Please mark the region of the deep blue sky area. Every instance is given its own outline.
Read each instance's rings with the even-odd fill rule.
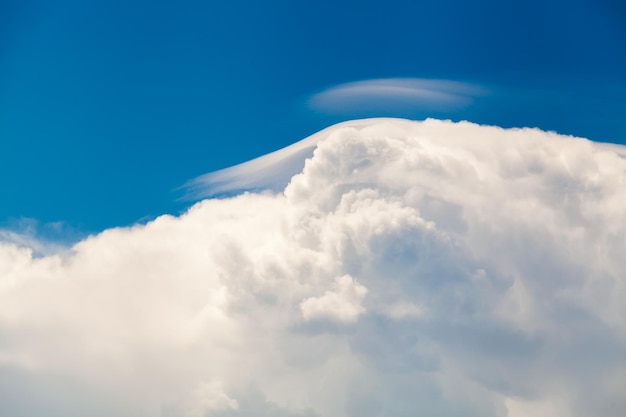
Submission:
[[[144,220],[165,213],[178,213],[190,204],[176,200],[183,194],[175,189],[193,177],[247,160],[285,146],[334,123],[355,117],[396,116],[420,119],[430,116],[505,126],[532,126],[602,141],[626,143],[626,3],[622,0],[546,0],[506,1],[499,0],[381,1],[143,1],[131,0],[51,1],[1,0],[0,5],[0,227],[15,227],[25,218],[44,224],[61,221],[71,229],[91,232]],[[361,111],[326,113],[307,106],[310,96],[342,83],[384,78],[446,79],[480,86],[486,93],[467,106],[445,112],[406,108],[401,111]]]

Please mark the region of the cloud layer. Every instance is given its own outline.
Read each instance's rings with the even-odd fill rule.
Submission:
[[[31,250],[12,243],[0,244],[0,415],[23,416],[333,416],[508,416],[513,417],[622,416],[626,410],[623,393],[626,382],[626,240],[626,160],[621,149],[532,129],[507,130],[468,123],[374,119],[339,125],[310,140],[315,143],[313,155],[280,193],[246,193],[231,198],[200,201],[181,217],[163,216],[145,225],[108,230],[77,243],[69,252],[33,258]]]

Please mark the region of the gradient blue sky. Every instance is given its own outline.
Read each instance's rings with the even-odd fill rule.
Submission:
[[[611,142],[626,143],[626,6],[622,0],[432,1],[197,1],[52,1],[2,0],[0,8],[0,227],[24,227],[24,219],[37,219],[43,231],[56,232],[59,224],[82,233],[132,223],[164,213],[178,213],[189,204],[176,200],[183,194],[176,188],[196,176],[254,158],[287,145],[339,121],[360,117],[397,116],[420,119],[430,116],[512,127],[529,126]],[[310,100],[319,93],[345,83],[386,78],[444,79],[467,83],[483,91],[464,106],[442,108],[409,104],[338,109],[313,107]]]

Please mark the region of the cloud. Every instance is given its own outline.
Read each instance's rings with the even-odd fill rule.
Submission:
[[[251,191],[257,191],[270,190],[276,192],[281,192],[287,184],[291,177],[302,171],[306,159],[311,157],[318,142],[324,138],[329,130],[328,129],[317,134],[279,150],[238,165],[197,177],[183,186],[186,193],[185,200],[196,200],[206,197],[231,194],[235,192],[244,190]]]
[[[353,82],[337,85],[314,95],[308,100],[309,107],[319,112],[334,115],[358,115],[365,116],[371,113],[386,115],[413,114],[426,111],[430,113],[437,112],[444,112],[461,108],[471,104],[475,98],[486,94],[485,90],[481,87],[467,83],[449,80],[442,80],[411,78],[390,78],[386,79],[376,79]]]
[[[334,126],[304,143],[315,150],[281,192],[250,193],[198,202],[180,217],[162,216],[144,225],[111,229],[80,241],[68,251],[34,257],[28,248],[5,242],[0,247],[0,415],[95,416],[362,416],[575,416],[623,416],[626,406],[623,394],[626,381],[626,260],[626,163],[622,149],[533,129],[504,129],[461,122],[373,119]],[[282,159],[265,158],[265,173]]]
[[[220,383],[211,383],[203,382],[194,390],[190,394],[185,400],[183,410],[178,411],[182,414],[192,417],[202,417],[208,412],[213,412],[223,410],[239,410],[239,403],[224,393]]]
[[[362,305],[362,301],[367,293],[367,289],[358,283],[349,275],[345,275],[335,279],[334,289],[326,291],[324,295],[319,297],[309,297],[300,304],[302,315],[305,320],[326,319],[334,320],[344,323],[351,323],[356,322],[359,316],[366,312]]]
[[[188,182],[182,187],[186,193],[184,199],[189,200],[196,200],[207,197],[226,196],[245,191],[253,191],[258,192],[269,191],[281,194],[293,176],[301,172],[307,159],[311,157],[319,142],[324,140],[342,126],[356,127],[369,125],[368,120],[356,120],[337,124],[286,147],[276,151],[237,165],[202,175]]]
[[[58,253],[68,249],[69,244],[66,242],[70,239],[76,241],[80,239],[78,233],[70,228],[62,222],[54,222],[43,224],[39,224],[36,220],[28,218],[20,218],[20,219],[9,221],[5,227],[0,227],[0,243],[9,243],[19,247],[29,248],[35,256],[39,257]]]

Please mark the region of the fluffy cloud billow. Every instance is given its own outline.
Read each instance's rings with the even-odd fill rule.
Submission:
[[[626,161],[624,149],[532,129],[503,129],[462,122],[373,119],[336,125],[311,138],[297,151],[273,157],[280,169],[273,171],[273,163],[245,165],[221,179],[220,191],[237,188],[246,175],[288,183],[282,190],[249,193],[198,202],[180,217],[162,216],[147,224],[107,230],[55,255],[35,256],[16,240],[0,244],[0,415],[217,417],[368,416],[512,417],[623,416],[626,411],[626,209]],[[304,149],[315,149],[296,176],[277,179],[285,166],[295,167]]]

